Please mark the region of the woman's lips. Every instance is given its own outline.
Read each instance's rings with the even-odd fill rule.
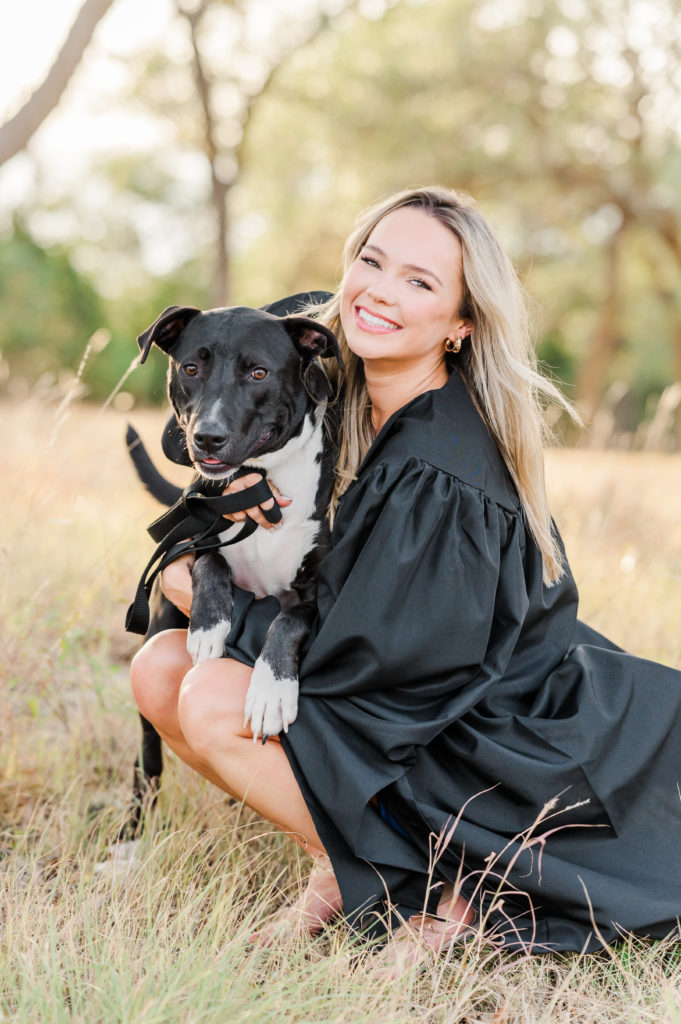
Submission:
[[[395,322],[372,312],[363,306],[355,306],[355,319],[360,328],[370,333],[384,334],[385,333],[393,333],[402,327]]]

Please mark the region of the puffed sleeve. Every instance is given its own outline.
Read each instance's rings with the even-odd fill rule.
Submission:
[[[404,461],[379,463],[353,485],[340,502],[331,551],[323,563],[318,589],[319,624],[300,671],[303,719],[308,706],[327,707],[339,729],[346,726],[356,744],[367,741],[367,753],[408,764],[415,746],[425,744],[472,705],[511,651],[526,604],[519,538],[518,514],[500,508],[480,490],[414,457]],[[516,570],[500,579],[500,563],[510,545],[517,546]]]

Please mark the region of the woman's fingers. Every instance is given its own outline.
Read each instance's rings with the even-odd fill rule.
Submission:
[[[247,516],[265,529],[277,528],[282,523],[273,524],[268,521],[263,510],[269,510],[273,507],[275,499],[279,507],[286,507],[291,504],[291,499],[283,495],[274,484],[268,483],[274,497],[267,500],[259,506],[255,506],[241,512],[228,514],[224,517],[233,522],[244,522]],[[223,492],[225,494],[234,494],[258,483],[261,478],[260,474],[252,473],[238,478],[230,482]]]

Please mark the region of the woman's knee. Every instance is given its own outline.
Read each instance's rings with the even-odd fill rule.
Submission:
[[[196,754],[209,760],[213,752],[218,748],[222,754],[227,753],[237,741],[250,734],[243,725],[245,697],[250,679],[251,669],[230,659],[212,659],[201,663],[190,670],[184,678],[179,692],[178,709],[179,719],[183,734]]]
[[[131,666],[131,684],[134,698],[139,710],[148,720],[157,725],[170,716],[176,717],[178,696],[182,680],[191,666],[191,660],[186,649],[186,630],[170,630],[158,634],[145,643],[133,658]]]

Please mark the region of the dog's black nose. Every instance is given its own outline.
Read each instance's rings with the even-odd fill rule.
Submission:
[[[210,454],[217,451],[225,444],[227,437],[225,434],[220,434],[205,431],[198,433],[194,433],[193,438],[195,445],[199,447],[203,453]]]

